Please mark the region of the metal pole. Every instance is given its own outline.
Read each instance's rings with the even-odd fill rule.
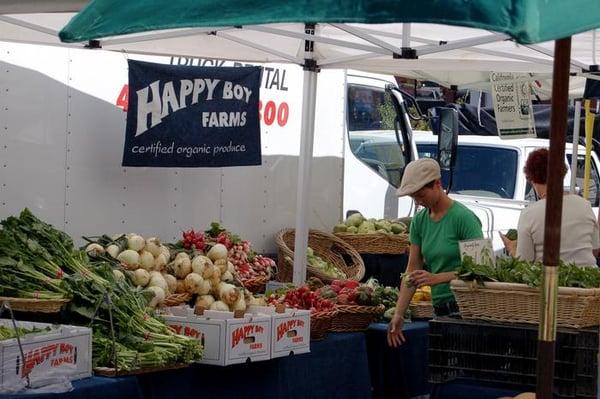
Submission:
[[[574,194],[575,192],[577,169],[578,148],[580,129],[581,105],[581,101],[575,101],[574,122],[574,127],[572,143],[573,143],[572,155],[571,164],[571,168],[570,193]]]
[[[311,57],[306,59],[306,63],[304,72],[302,108],[301,138],[298,171],[296,214],[296,223],[294,249],[293,280],[295,286],[301,285],[306,279],[306,256],[308,241],[310,198],[311,169],[313,149],[317,78],[318,69],[312,57],[313,50],[313,42],[307,42],[305,50]],[[314,33],[314,28],[307,25],[306,30]]]
[[[563,195],[563,177],[561,171],[564,164],[565,154],[564,150],[567,126],[567,116],[571,37],[555,41],[552,96],[551,128],[550,144],[547,175],[547,198],[545,220],[543,263],[544,263],[540,307],[540,323],[538,333],[537,378],[536,399],[552,399],[553,386],[556,330],[556,308],[558,285],[558,267],[560,252],[560,237]]]

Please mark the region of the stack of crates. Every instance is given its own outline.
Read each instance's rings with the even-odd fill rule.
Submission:
[[[517,324],[496,323],[450,319],[432,320],[429,325],[429,382],[434,383],[443,383],[459,378],[504,384],[515,387],[523,388],[536,387],[537,326]],[[598,346],[599,342],[597,329],[559,329],[556,342],[554,392],[560,398],[570,398],[587,399],[597,398],[598,366]]]

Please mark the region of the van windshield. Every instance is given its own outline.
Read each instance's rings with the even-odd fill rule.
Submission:
[[[516,150],[511,149],[472,145],[458,145],[452,184],[450,192],[458,194],[510,199],[514,198],[518,163],[518,154]],[[419,158],[426,157],[436,159],[437,144],[417,144]],[[442,171],[442,180],[445,188],[449,184],[449,171]]]

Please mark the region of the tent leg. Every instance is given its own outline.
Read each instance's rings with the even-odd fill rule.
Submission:
[[[298,171],[297,199],[296,204],[296,224],[294,250],[293,283],[297,286],[301,285],[306,279],[306,254],[308,242],[310,195],[311,168],[313,149],[317,80],[317,72],[313,70],[305,70],[304,74],[302,119],[301,128],[301,138]]]
[[[565,152],[565,142],[567,126],[567,112],[571,43],[571,37],[555,41],[553,77],[550,144],[547,175],[547,199],[545,217],[543,264],[544,264],[540,306],[540,323],[538,333],[537,378],[536,399],[551,399],[553,395],[554,366],[556,331],[556,313],[558,282],[558,266],[560,255],[561,223],[563,199],[563,178],[561,170],[564,166]]]

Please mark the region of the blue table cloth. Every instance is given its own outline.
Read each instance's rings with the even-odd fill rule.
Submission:
[[[118,399],[122,398],[135,399],[142,399],[142,395],[135,377],[121,377],[117,378],[95,377],[92,377],[72,382],[74,389],[73,391],[59,394],[14,395],[0,395],[1,399],[24,399],[28,398],[45,399],[52,399],[56,398],[67,399]]]
[[[496,399],[504,397],[513,397],[520,393],[525,392],[525,390],[517,390],[499,387],[496,385],[487,384],[478,381],[464,380],[458,380],[442,384],[435,384],[432,389],[430,399],[464,399],[468,398],[487,399]]]
[[[0,399],[11,399],[24,398],[47,399],[61,398],[72,399],[148,399],[221,398],[225,397],[238,398],[303,398],[355,398],[364,399],[371,398],[371,392],[365,333],[330,333],[324,340],[311,342],[311,353],[297,355],[265,361],[224,367],[203,365],[193,365],[188,368],[171,370],[138,376],[115,378],[94,377],[74,382],[74,391],[62,394],[18,395],[14,396],[0,395]]]
[[[311,342],[311,353],[297,355],[260,362],[223,367],[203,365],[195,365],[189,368],[139,376],[138,380],[143,392],[144,399],[221,398],[225,397],[238,398],[288,398],[292,399],[319,398],[371,398],[371,395],[365,333],[329,333],[325,340]]]
[[[376,278],[382,285],[387,286],[398,287],[400,283],[400,275],[406,270],[408,259],[408,254],[395,255],[377,254],[361,254],[361,257],[365,265],[365,274],[363,280],[364,281],[371,277]]]
[[[387,345],[386,337],[387,333],[387,324],[381,323],[372,324],[367,331],[367,343],[369,362],[374,399],[385,398],[406,399],[421,395],[429,394],[430,386],[427,381],[427,372],[428,360],[427,356],[428,340],[428,322],[405,323],[404,332],[407,341],[398,348],[392,348]]]

